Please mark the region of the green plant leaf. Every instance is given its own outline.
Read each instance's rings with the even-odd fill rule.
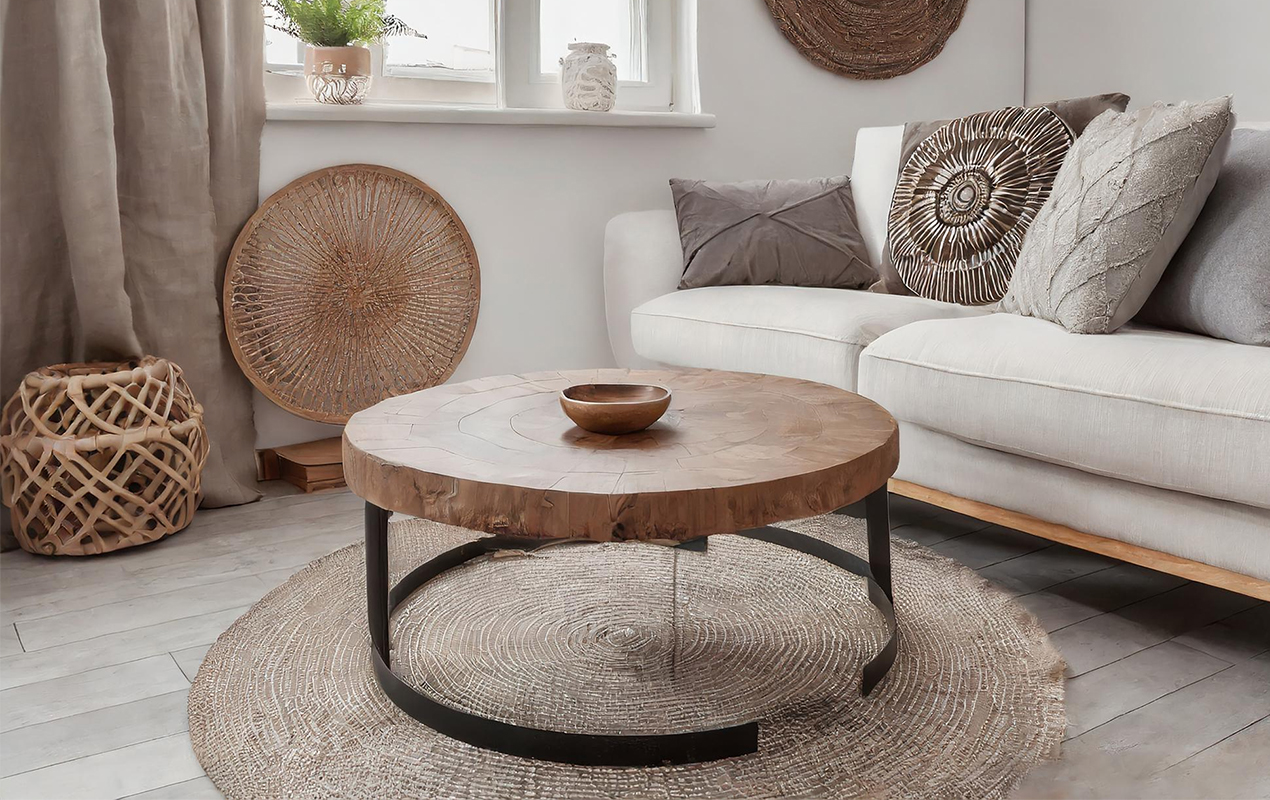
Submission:
[[[265,8],[270,14],[270,26],[314,46],[335,47],[366,44],[379,41],[389,35],[423,36],[395,17],[385,16],[384,0],[262,0]]]

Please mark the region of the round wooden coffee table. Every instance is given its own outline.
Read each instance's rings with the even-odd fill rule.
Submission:
[[[895,420],[880,406],[854,393],[821,384],[771,376],[703,370],[675,371],[584,370],[493,377],[441,386],[386,400],[351,417],[343,438],[345,477],[351,489],[365,501],[368,612],[375,674],[386,695],[414,718],[455,739],[518,756],[589,765],[638,766],[707,761],[756,751],[758,723],[666,735],[577,734],[523,727],[463,712],[414,689],[390,669],[389,617],[394,609],[427,581],[470,559],[507,549],[527,550],[564,539],[600,541],[639,540],[705,552],[708,535],[736,534],[797,550],[852,572],[867,580],[870,600],[888,621],[890,640],[863,669],[862,690],[867,695],[893,664],[897,642],[891,590],[887,481],[898,465],[898,432]],[[592,434],[575,427],[558,405],[558,391],[576,383],[658,383],[674,393],[669,411],[648,430],[621,436]],[[394,511],[491,534],[423,563],[390,589],[387,547],[388,517]],[[772,523],[830,512],[863,499],[868,532],[868,561],[809,536],[774,527]]]

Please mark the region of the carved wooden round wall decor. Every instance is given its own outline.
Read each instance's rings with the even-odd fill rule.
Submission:
[[[904,284],[918,296],[970,305],[993,303],[1004,297],[1026,232],[1050,193],[1058,171],[1074,139],[1071,129],[1053,111],[1042,107],[1014,107],[964,117],[946,124],[918,145],[903,166],[894,192],[888,223],[888,237],[893,265]]]
[[[451,375],[470,344],[479,309],[480,277],[477,257],[468,232],[449,204],[427,185],[412,176],[383,166],[349,164],[318,170],[300,178],[269,197],[248,222],[235,244],[227,268],[223,295],[226,331],[236,360],[252,383],[274,402],[296,415],[324,422],[343,423],[354,413],[383,399],[440,384]]]
[[[856,79],[886,79],[911,72],[936,57],[961,21],[968,0],[778,0],[765,0],[784,36],[808,59],[822,68]]]

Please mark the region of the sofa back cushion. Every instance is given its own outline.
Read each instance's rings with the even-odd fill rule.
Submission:
[[[1194,332],[1245,344],[1270,346],[1270,122],[1260,129],[1241,126],[1233,132],[1229,152],[1202,212],[1136,320],[1157,326]]]
[[[1139,312],[1197,217],[1219,173],[1234,121],[1229,96],[1196,104],[1156,105],[1130,113],[1107,112],[1093,121],[1072,148],[1058,174],[1051,195],[1028,232],[1001,309],[1057,322],[1070,331],[1081,333],[1111,333]]]
[[[857,132],[851,174],[851,183],[859,228],[872,266],[876,270],[881,266],[887,235],[887,224],[892,195],[898,180],[901,148],[903,142],[905,125],[860,128]]]
[[[732,183],[674,179],[670,181],[684,257],[684,269],[679,289],[732,285],[781,285],[838,288],[865,288],[876,278],[857,224],[849,178],[843,177],[804,180],[747,181]]]

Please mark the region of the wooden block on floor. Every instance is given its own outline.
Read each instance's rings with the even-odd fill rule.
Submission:
[[[320,440],[261,450],[258,455],[258,477],[262,480],[283,479],[307,493],[345,486],[342,459],[342,445],[339,436]]]

